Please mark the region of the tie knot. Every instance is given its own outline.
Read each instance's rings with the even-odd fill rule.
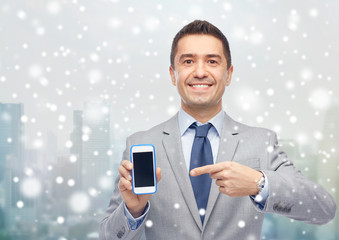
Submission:
[[[212,124],[210,123],[199,126],[196,125],[196,123],[193,123],[191,126],[191,127],[196,129],[196,133],[195,137],[206,137],[210,128],[212,127]]]

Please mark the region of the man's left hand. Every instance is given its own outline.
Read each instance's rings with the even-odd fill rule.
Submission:
[[[212,179],[216,179],[216,185],[219,186],[219,191],[222,193],[232,197],[236,197],[252,195],[257,195],[258,193],[257,183],[263,175],[261,172],[253,169],[244,165],[234,162],[228,161],[196,168],[191,170],[190,175],[194,177],[204,174],[209,174]]]

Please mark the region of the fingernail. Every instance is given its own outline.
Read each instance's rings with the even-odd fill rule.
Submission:
[[[127,179],[128,177],[128,181],[129,180],[133,179],[131,177],[131,175],[128,175]]]
[[[192,170],[191,173],[192,176],[195,175],[195,171]]]

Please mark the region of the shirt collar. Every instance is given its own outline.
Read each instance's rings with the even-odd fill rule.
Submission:
[[[182,109],[183,108],[180,108],[178,117],[180,133],[182,137],[183,135],[190,126],[195,122],[199,123],[198,124],[198,125],[202,125],[201,123],[196,120]],[[211,123],[216,130],[218,135],[220,136],[222,131],[223,126],[224,116],[223,110],[220,111],[220,112],[207,122]]]

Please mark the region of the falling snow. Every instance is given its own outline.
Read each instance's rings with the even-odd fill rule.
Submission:
[[[114,188],[114,181],[125,145],[125,137],[136,131],[148,129],[176,114],[180,106],[180,99],[168,73],[170,44],[174,34],[183,24],[195,19],[207,19],[219,27],[226,35],[230,43],[234,68],[231,85],[226,88],[223,107],[231,116],[246,124],[272,129],[277,132],[279,142],[283,143],[290,158],[303,173],[322,184],[334,195],[338,195],[338,123],[339,119],[337,54],[338,50],[337,16],[331,12],[339,7],[337,1],[304,3],[297,4],[293,1],[284,1],[283,6],[276,1],[212,1],[170,2],[138,1],[132,2],[116,0],[97,2],[74,0],[70,1],[50,0],[36,4],[26,1],[19,5],[6,0],[0,3],[1,62],[0,67],[0,104],[22,104],[22,110],[17,116],[0,110],[0,122],[17,124],[11,126],[22,126],[21,136],[16,136],[11,133],[1,134],[1,148],[20,152],[7,158],[16,167],[10,171],[6,169],[5,180],[0,183],[0,207],[8,207],[6,197],[11,193],[11,207],[15,207],[10,224],[34,231],[41,228],[37,224],[45,221],[48,226],[68,227],[102,213]],[[291,229],[297,229],[305,239],[315,234],[312,230],[293,222]],[[79,238],[62,235],[50,237],[61,240]],[[274,154],[275,147],[267,142],[267,154]],[[239,219],[237,226],[241,229],[247,227],[245,221]],[[184,207],[181,203],[172,203],[175,211]],[[42,212],[41,216],[29,216],[30,211]],[[10,183],[14,191],[10,192],[2,182]],[[154,223],[147,219],[146,226],[150,228]],[[25,218],[31,218],[29,224],[25,226]],[[296,239],[296,236],[283,236],[287,239]],[[180,8],[173,9],[174,4],[181,4]],[[198,212],[203,216],[206,210],[202,209]],[[70,214],[58,212],[61,208]],[[323,230],[317,230],[320,237]],[[250,234],[248,240],[255,238]]]

